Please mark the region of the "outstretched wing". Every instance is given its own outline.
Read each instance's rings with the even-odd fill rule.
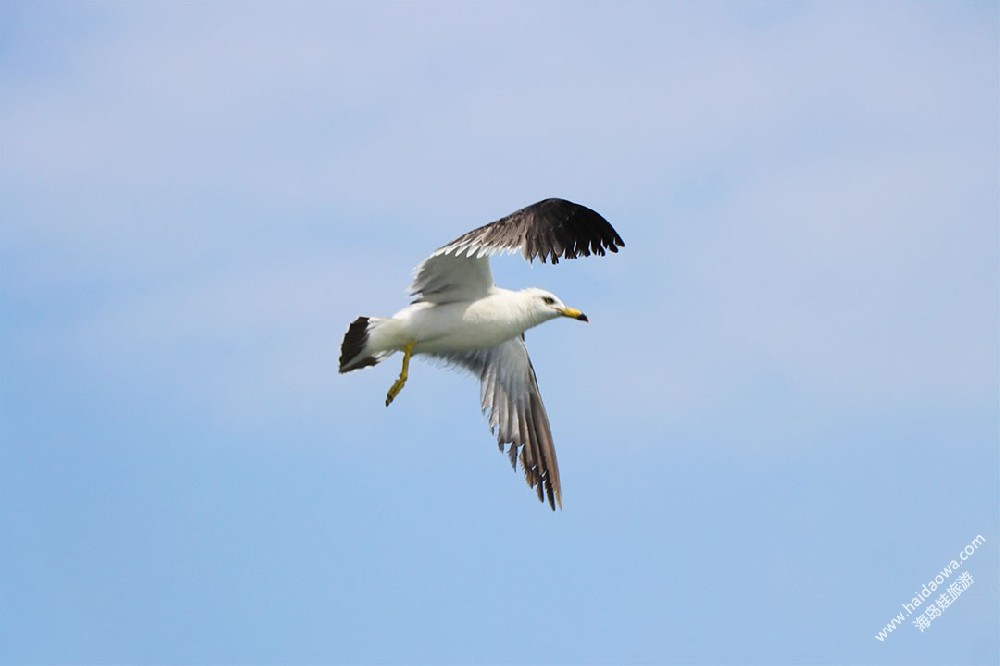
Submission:
[[[616,253],[624,242],[608,221],[595,211],[564,199],[549,198],[517,211],[499,220],[464,234],[436,251],[431,257],[445,255],[474,257],[481,258],[502,252],[513,252],[519,249],[529,262],[538,257],[543,263],[550,260],[554,265],[561,258],[570,259],[593,254],[604,255],[606,249]]]
[[[519,456],[528,485],[534,489],[540,501],[547,500],[554,511],[557,504],[561,507],[561,491],[557,461],[548,418],[538,389],[537,380],[522,335],[490,348],[469,352],[460,352],[431,355],[449,364],[468,370],[479,377],[481,384],[481,405],[488,418],[491,431],[497,434],[501,453],[509,443],[508,454],[515,470]]]
[[[440,304],[449,302],[473,300],[485,296],[494,283],[489,265],[489,257],[499,253],[512,253],[520,250],[527,260],[532,261],[536,258],[556,264],[560,258],[570,259],[593,254],[604,255],[606,251],[617,252],[624,242],[608,221],[593,210],[563,199],[549,198],[515,212],[501,219],[464,234],[437,250],[417,267],[410,291],[416,302],[423,301]]]

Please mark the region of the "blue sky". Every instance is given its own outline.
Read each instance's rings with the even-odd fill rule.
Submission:
[[[0,3],[0,658],[4,663],[987,664],[999,661],[998,354],[1000,87],[997,3],[44,3]],[[405,390],[389,410],[382,405],[396,362],[342,377],[335,372],[341,335],[355,315],[389,315],[403,305],[411,269],[431,250],[465,231],[547,196],[564,196],[602,212],[628,244],[615,256],[543,266],[503,258],[493,268],[501,286],[545,286],[590,315],[590,325],[556,321],[529,332],[528,342],[552,422],[563,480],[564,510],[554,514],[538,503],[498,453],[479,412],[475,381],[417,361]],[[907,621],[880,642],[875,634],[979,534],[986,540],[962,566],[976,581],[922,633]]]

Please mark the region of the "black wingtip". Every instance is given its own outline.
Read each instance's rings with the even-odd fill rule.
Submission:
[[[543,262],[558,263],[560,259],[573,259],[582,256],[605,256],[607,251],[617,253],[619,247],[624,247],[624,241],[610,223],[599,213],[592,209],[565,199],[551,198],[539,202],[525,210],[531,210],[535,214],[549,221],[549,233],[537,243],[538,249],[525,247],[525,253],[538,258]]]

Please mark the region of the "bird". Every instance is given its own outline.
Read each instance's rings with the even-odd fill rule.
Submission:
[[[516,472],[518,457],[528,485],[553,511],[562,505],[562,490],[549,419],[540,394],[537,378],[526,347],[525,331],[547,321],[562,318],[588,322],[588,317],[578,309],[567,306],[551,292],[533,287],[515,291],[495,286],[490,267],[491,256],[520,252],[527,261],[557,264],[559,260],[617,252],[625,243],[609,222],[595,211],[562,198],[548,198],[463,234],[438,249],[416,267],[409,291],[413,301],[391,317],[359,316],[349,325],[341,344],[340,374],[376,365],[399,351],[403,354],[400,374],[386,394],[386,408],[393,402],[407,382],[411,357],[421,354],[479,377],[481,407],[502,454],[506,452]]]

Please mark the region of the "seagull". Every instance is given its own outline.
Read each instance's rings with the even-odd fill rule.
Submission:
[[[549,420],[539,392],[536,375],[525,344],[525,330],[559,317],[588,322],[582,311],[567,306],[555,295],[538,287],[514,291],[495,286],[488,259],[498,254],[520,252],[530,263],[535,259],[556,264],[563,259],[617,252],[625,243],[607,220],[595,211],[564,199],[548,198],[464,234],[435,251],[415,269],[409,292],[413,302],[389,318],[359,317],[350,324],[342,342],[339,369],[340,374],[375,365],[397,352],[403,353],[401,373],[387,393],[385,404],[389,406],[406,384],[411,356],[422,354],[477,376],[481,384],[481,406],[502,453],[507,450],[512,467],[516,470],[518,455],[528,484],[543,503],[547,500],[552,509],[562,507],[560,479]]]

